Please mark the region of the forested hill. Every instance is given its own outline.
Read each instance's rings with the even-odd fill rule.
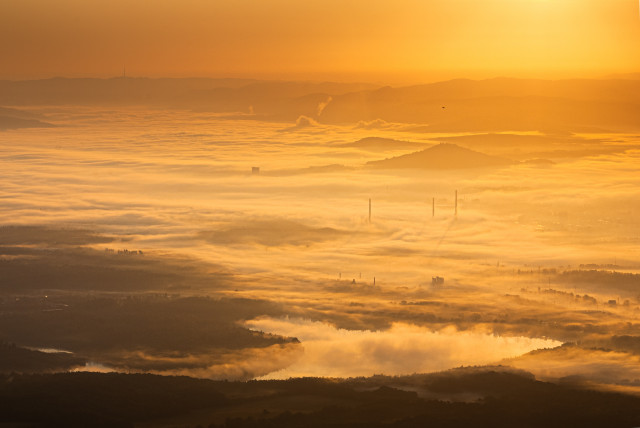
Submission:
[[[640,398],[616,393],[591,391],[574,384],[555,384],[537,381],[530,374],[493,367],[482,369],[458,369],[442,373],[404,377],[378,377],[343,380],[308,378],[280,381],[218,382],[184,377],[168,377],[149,375],[74,373],[46,375],[6,375],[0,378],[0,423],[23,424],[29,426],[106,426],[113,427],[150,426],[269,427],[461,427],[465,426],[484,427],[629,427],[640,425]]]

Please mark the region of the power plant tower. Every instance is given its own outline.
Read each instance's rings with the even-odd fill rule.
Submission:
[[[458,210],[458,192],[459,191],[455,190],[455,206],[454,204],[455,210],[455,215],[457,218]]]

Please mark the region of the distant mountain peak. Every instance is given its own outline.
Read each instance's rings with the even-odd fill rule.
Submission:
[[[427,149],[409,154],[382,160],[368,162],[368,165],[376,168],[389,169],[428,169],[439,170],[485,168],[504,166],[514,164],[510,160],[494,156],[492,156],[449,143],[441,143]]]
[[[427,147],[427,144],[417,142],[405,141],[381,137],[365,137],[357,141],[343,144],[339,147],[349,147],[372,151],[383,151],[405,149],[415,149]]]

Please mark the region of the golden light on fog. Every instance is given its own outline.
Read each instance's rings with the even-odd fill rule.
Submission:
[[[1,426],[216,426],[492,426],[640,426],[640,379],[640,55],[640,22],[636,0],[226,0],[1,0],[0,5],[0,411]]]

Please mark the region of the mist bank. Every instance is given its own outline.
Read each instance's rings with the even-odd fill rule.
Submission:
[[[452,326],[436,331],[414,325],[396,322],[388,329],[383,331],[365,331],[337,329],[327,324],[298,319],[263,318],[248,321],[244,324],[254,330],[264,331],[283,336],[294,336],[301,341],[304,352],[291,366],[267,375],[268,379],[286,379],[292,377],[321,376],[330,377],[369,376],[379,373],[398,375],[415,373],[432,372],[462,365],[480,365],[492,363],[508,356],[518,356],[531,350],[556,347],[562,343],[553,340],[533,339],[525,337],[500,337],[479,329],[475,331],[459,331]]]

